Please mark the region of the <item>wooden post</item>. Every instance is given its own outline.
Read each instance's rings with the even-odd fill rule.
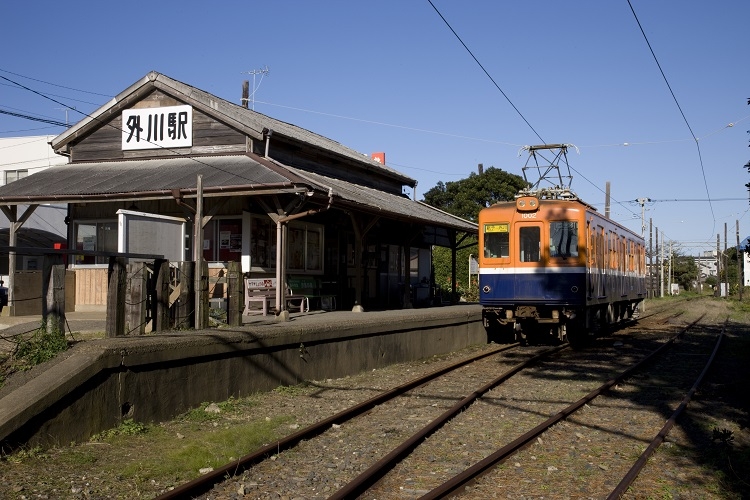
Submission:
[[[162,332],[170,329],[170,268],[168,260],[158,259],[154,261],[154,267],[153,278],[154,284],[152,293],[154,298],[152,302],[152,321],[153,319],[152,331]]]
[[[194,219],[194,236],[193,247],[195,266],[194,270],[195,274],[195,298],[194,302],[195,308],[195,328],[200,329],[207,327],[208,309],[207,295],[205,305],[203,299],[203,278],[207,278],[207,273],[204,275],[203,256],[203,183],[202,175],[198,174],[197,179],[196,204],[196,211]]]
[[[179,290],[178,294],[175,323],[175,328],[180,329],[193,328],[195,324],[194,299],[195,301],[194,285],[195,263],[190,261],[185,261],[180,263],[179,272]]]
[[[146,265],[143,261],[126,265],[127,277],[125,315],[125,330],[126,334],[135,334],[142,335],[146,333],[147,299],[146,283],[147,273]]]
[[[106,336],[107,338],[125,335],[125,312],[126,280],[125,259],[120,257],[109,257],[108,280],[108,288],[106,322]]]
[[[196,329],[203,329],[207,327],[209,322],[209,297],[208,262],[201,259],[200,263],[201,267],[200,273],[196,281],[197,281],[199,288],[196,292],[196,299],[200,305],[196,309],[200,312],[200,316],[197,318],[196,325]]]
[[[241,267],[239,262],[229,262],[227,268],[226,280],[227,286],[227,324],[230,326],[241,326],[242,322],[242,308],[244,304],[243,296],[244,290]]]
[[[42,320],[46,327],[47,333],[52,334],[59,333],[64,335],[66,319],[65,316],[65,267],[62,255],[56,254],[45,254],[43,261],[43,276],[42,283],[43,289],[42,293],[44,298],[42,306]]]

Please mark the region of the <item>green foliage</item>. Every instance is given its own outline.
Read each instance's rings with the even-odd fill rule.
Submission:
[[[53,358],[59,353],[67,350],[68,346],[64,332],[53,330],[48,332],[45,324],[42,324],[29,338],[23,339],[18,343],[14,352],[15,366],[16,370],[26,370]]]
[[[514,199],[519,190],[528,187],[523,178],[494,167],[488,167],[482,174],[472,173],[465,179],[446,183],[440,182],[424,194],[424,202],[454,215],[476,222],[480,210],[500,201],[509,201]],[[469,255],[478,256],[478,250],[476,237],[463,242],[461,246],[469,246],[456,252],[456,288],[458,296],[467,301],[478,301],[478,284],[475,276],[469,281]],[[433,247],[433,265],[435,282],[443,292],[443,299],[456,301],[459,297],[449,297],[452,289],[451,274],[451,252],[449,248]]]
[[[482,174],[472,173],[466,179],[444,183],[440,181],[437,185],[426,192],[424,196],[424,202],[435,207],[468,220],[477,221],[479,211],[484,208],[500,201],[509,201],[514,199],[517,192],[528,186],[523,178],[494,167],[488,167]]]
[[[469,302],[473,302],[478,301],[478,284],[476,275],[472,275],[472,282],[469,284],[469,255],[477,257],[478,249],[475,237],[464,242],[466,244],[473,242],[474,244],[468,248],[461,249],[456,252],[456,286],[457,294],[465,300]],[[451,275],[451,250],[443,247],[433,247],[433,265],[435,276],[435,282],[440,288],[446,294],[452,290]],[[445,300],[450,300],[449,295],[444,295]]]
[[[90,440],[94,442],[98,442],[107,441],[120,436],[135,436],[145,434],[149,431],[149,427],[146,425],[131,419],[126,419],[117,427],[106,430],[92,437]]]
[[[687,256],[678,256],[672,258],[672,270],[673,282],[678,283],[683,290],[691,290],[698,277],[698,268],[693,257]]]
[[[289,418],[277,417],[249,422],[241,425],[225,428],[220,427],[210,432],[202,432],[201,438],[183,441],[177,440],[171,435],[165,433],[154,436],[138,436],[133,439],[139,441],[148,439],[147,445],[152,449],[161,450],[157,456],[151,454],[143,459],[118,468],[117,474],[125,479],[170,477],[180,481],[197,477],[201,468],[210,467],[216,468],[230,461],[279,438],[281,425],[289,422]]]

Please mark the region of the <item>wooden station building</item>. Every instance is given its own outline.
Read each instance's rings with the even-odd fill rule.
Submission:
[[[477,225],[404,196],[403,186],[416,188],[416,181],[369,156],[359,153],[323,136],[232,103],[153,71],[50,142],[56,153],[67,156],[69,161],[0,188],[0,207],[11,222],[11,230],[20,228],[31,210],[44,203],[67,203],[68,250],[162,254],[171,261],[207,261],[210,275],[220,276],[229,262],[238,262],[245,277],[275,279],[277,283],[303,282],[334,298],[337,309],[388,309],[433,304],[432,246],[451,247],[455,252],[467,235],[477,234]],[[76,308],[106,305],[107,257],[78,255],[69,257],[68,268],[76,273]],[[282,296],[275,300],[278,310],[286,308]]]

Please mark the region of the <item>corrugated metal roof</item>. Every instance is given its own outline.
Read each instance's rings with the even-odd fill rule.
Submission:
[[[195,190],[198,174],[203,175],[203,189],[231,193],[244,190],[287,189],[301,191],[315,189],[326,195],[330,187],[337,201],[359,210],[436,226],[446,227],[468,232],[477,232],[477,225],[405,196],[397,195],[297,169],[250,155],[221,155],[211,156],[132,160],[108,162],[77,163],[52,167],[28,177],[0,187],[0,203],[16,204],[25,203],[79,202],[89,200],[132,199],[171,197],[171,190]]]
[[[415,180],[374,160],[368,155],[356,151],[330,139],[295,125],[278,120],[263,114],[217,97],[209,93],[156,72],[151,72],[93,113],[61,134],[52,141],[53,149],[58,150],[70,141],[82,135],[91,127],[98,127],[100,123],[111,119],[111,111],[119,106],[126,107],[145,89],[154,87],[178,97],[193,105],[200,105],[204,112],[220,118],[256,139],[262,139],[265,130],[270,130],[277,134],[357,162],[365,168],[372,170],[412,186],[416,184]]]
[[[223,155],[219,156],[187,157],[83,163],[77,163],[51,167],[43,171],[0,187],[0,202],[44,201],[80,200],[97,196],[167,191],[177,189],[195,189],[198,174],[203,175],[203,189],[242,186],[269,187],[292,186],[292,181],[273,169],[246,155]]]
[[[385,216],[397,215],[401,218],[430,225],[448,227],[466,232],[475,233],[479,230],[476,224],[443,211],[419,201],[415,201],[404,195],[401,196],[317,174],[304,171],[290,167],[284,167],[293,173],[301,177],[310,179],[324,189],[329,188],[333,190],[334,196],[365,211],[376,213],[381,213]]]

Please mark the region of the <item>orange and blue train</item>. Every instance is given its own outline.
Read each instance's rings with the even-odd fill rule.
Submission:
[[[522,193],[513,202],[500,202],[482,210],[479,215],[479,295],[483,310],[484,325],[491,335],[509,340],[551,337],[572,343],[582,343],[621,320],[632,317],[647,294],[646,283],[645,244],[641,236],[607,218],[569,192],[548,197],[543,191]]]

